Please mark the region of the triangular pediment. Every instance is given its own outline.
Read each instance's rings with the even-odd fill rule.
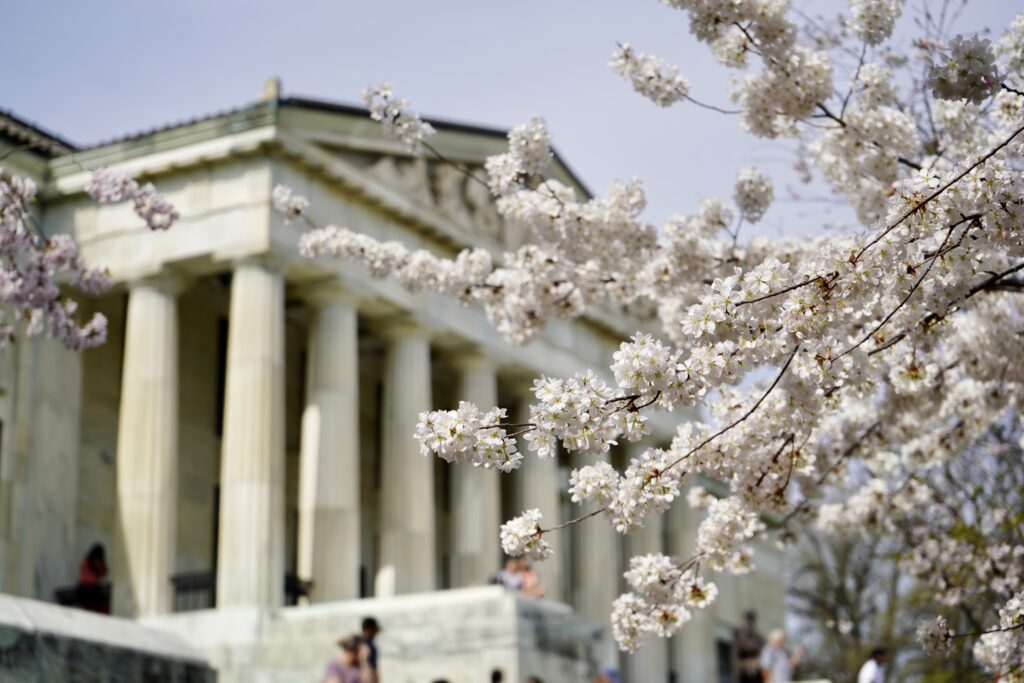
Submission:
[[[279,126],[343,164],[372,184],[383,186],[428,215],[438,217],[455,228],[454,234],[466,237],[469,244],[514,249],[523,243],[518,230],[507,225],[496,210],[495,201],[485,183],[484,162],[489,155],[505,152],[508,143],[504,131],[433,121],[438,133],[431,144],[443,158],[429,151],[413,157],[397,143],[386,138],[381,128],[361,109],[301,100],[290,100],[283,106]],[[556,155],[551,174],[561,182],[574,187],[582,198],[590,195],[586,189]]]
[[[506,234],[504,222],[495,207],[494,201],[487,188],[481,181],[484,176],[482,167],[462,165],[462,169],[434,159],[362,152],[342,149],[329,149],[330,153],[357,168],[371,178],[402,194],[407,199],[425,211],[436,212],[465,232],[487,241],[492,241],[507,247],[515,243],[515,236]]]

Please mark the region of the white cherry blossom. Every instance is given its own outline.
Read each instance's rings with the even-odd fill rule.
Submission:
[[[707,509],[688,554],[677,559],[655,554],[633,558],[626,576],[631,589],[611,604],[613,634],[623,649],[635,650],[646,637],[671,635],[718,593],[706,572],[744,573],[752,569],[754,540],[787,537],[809,523],[831,531],[866,530],[905,543],[901,567],[950,607],[967,605],[979,592],[994,604],[987,632],[972,635],[975,658],[996,676],[1021,669],[1024,544],[1003,534],[1013,517],[997,499],[964,521],[942,507],[957,491],[943,476],[1024,400],[1020,341],[1024,284],[1024,97],[1021,93],[1024,21],[1017,17],[993,47],[979,37],[947,39],[928,27],[914,54],[892,37],[903,4],[895,0],[853,0],[839,30],[810,40],[785,1],[664,0],[688,16],[690,32],[734,73],[732,95],[741,128],[760,138],[794,140],[801,174],[824,178],[835,200],[849,205],[858,225],[798,238],[745,237],[736,226],[761,220],[777,192],[768,176],[751,169],[740,171],[731,202],[712,197],[695,201],[658,229],[644,221],[644,186],[636,179],[612,183],[604,195],[591,198],[549,176],[551,135],[539,118],[511,130],[507,149],[480,162],[504,224],[524,235],[527,244],[501,254],[470,248],[450,258],[332,226],[306,232],[300,245],[304,255],[351,259],[413,291],[430,290],[482,307],[497,330],[513,343],[528,343],[551,320],[580,317],[597,305],[627,306],[652,312],[651,324],[621,342],[602,369],[535,380],[527,422],[510,426],[501,411],[484,405],[424,413],[416,430],[423,451],[451,462],[509,470],[570,451],[586,460],[570,474],[570,497],[586,510],[579,523],[607,524],[629,534],[677,504]],[[690,95],[680,68],[622,43],[611,64],[639,93],[664,107]],[[689,416],[700,406],[708,417],[703,423],[682,418],[671,444],[639,450],[617,471],[606,456],[613,448],[645,438],[656,410]],[[535,509],[502,527],[504,550],[541,559],[551,553]],[[415,114],[387,88],[370,112],[415,148],[424,133]],[[937,619],[922,629],[922,640],[936,651],[952,637]],[[315,213],[291,194],[282,194],[281,212]],[[719,481],[715,496],[698,484],[703,478]],[[512,434],[522,436],[524,454],[515,450]],[[952,564],[974,568],[968,578]]]

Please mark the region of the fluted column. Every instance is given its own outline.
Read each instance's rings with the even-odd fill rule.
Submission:
[[[501,560],[500,536],[501,508],[499,472],[493,469],[476,468],[466,463],[450,467],[452,504],[452,540],[451,575],[453,588],[482,583],[499,569]],[[493,364],[480,355],[470,354],[457,361],[459,373],[458,399],[473,403],[485,411],[497,404],[497,378]]]
[[[670,641],[671,662],[676,681],[683,683],[706,683],[717,680],[713,657],[709,655],[715,651],[715,613],[718,606],[712,605],[707,609],[691,610],[692,619],[677,632]],[[695,549],[697,534],[702,514],[700,510],[691,509],[686,503],[686,490],[682,490],[679,498],[665,514],[669,531],[667,554],[683,559],[690,557]]]
[[[282,275],[269,265],[254,261],[245,261],[235,266],[231,289],[224,429],[221,469],[221,492],[217,587],[217,606],[245,605],[276,606],[283,604],[284,562],[284,481],[285,447],[284,414],[284,283]]]
[[[145,279],[131,285],[128,302],[117,447],[117,490],[121,548],[118,555],[124,574],[114,581],[116,613],[143,616],[170,612],[172,607],[171,576],[175,554],[178,452],[178,347],[179,343],[177,305],[178,283],[169,277]]]
[[[666,683],[669,678],[669,642],[662,638],[648,638],[639,653],[622,655],[626,678],[626,683]],[[663,546],[663,514],[650,513],[644,526],[625,538],[626,552],[626,561],[635,556],[656,553],[665,553]]]
[[[539,459],[527,448],[525,438],[519,437],[519,448],[524,454],[524,462],[515,475],[516,508],[513,514],[518,514],[524,510],[537,508],[542,513],[544,527],[552,527],[561,522],[562,515],[558,463],[557,458]],[[567,601],[563,575],[563,553],[567,552],[568,544],[564,542],[566,530],[545,535],[555,554],[548,560],[536,563],[535,568],[545,589],[546,598],[563,602]],[[530,422],[529,407],[533,394],[522,398],[513,415],[515,423],[524,424]]]
[[[360,529],[358,319],[355,298],[335,283],[305,292],[312,316],[308,335],[307,388],[306,403],[302,418],[299,493],[298,558],[298,576],[313,582],[310,598],[312,603],[359,598]]]
[[[618,668],[619,654],[611,635],[610,613],[612,603],[619,595],[621,537],[602,515],[582,521],[575,529],[578,541],[577,550],[577,574],[575,578],[576,609],[583,616],[602,626],[607,646],[602,654],[603,665]],[[595,463],[599,460],[608,460],[608,453],[600,456],[574,457],[576,467]],[[590,509],[580,509],[582,514]]]
[[[425,331],[410,324],[393,325],[388,331],[389,343],[384,366],[383,391],[383,432],[381,436],[382,475],[380,568],[377,573],[375,591],[378,597],[437,589],[436,572],[434,458],[421,455],[414,433],[419,413],[431,408],[431,377],[429,340]]]

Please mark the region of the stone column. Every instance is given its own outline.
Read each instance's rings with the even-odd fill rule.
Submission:
[[[618,668],[619,654],[611,634],[610,616],[612,603],[620,594],[620,574],[621,536],[602,515],[582,521],[574,529],[577,541],[577,574],[575,578],[575,607],[581,615],[602,626],[606,642],[602,665]],[[608,454],[602,456],[574,457],[576,467],[608,459]],[[588,512],[589,508],[578,508],[574,510],[581,514]]]
[[[478,468],[465,464],[450,466],[452,506],[452,550],[451,567],[452,587],[461,587],[483,583],[500,568],[502,554],[500,544],[501,506],[499,472],[493,469]],[[457,361],[460,373],[458,399],[473,403],[485,411],[497,404],[497,379],[494,365],[481,355],[472,354]]]
[[[687,682],[692,681],[699,682],[715,680],[715,627],[717,604],[702,610],[692,610],[692,619],[683,626],[669,642],[672,666],[676,681]],[[690,557],[694,550],[702,512],[689,507],[686,502],[686,490],[682,490],[680,497],[666,513],[666,523],[669,529],[667,554],[683,559]]]
[[[177,306],[178,283],[168,276],[134,282],[130,287],[126,323],[117,447],[117,504],[121,547],[117,555],[124,573],[113,581],[115,609],[118,613],[145,616],[171,612],[173,604],[171,578],[175,558],[178,464],[178,411],[179,389],[178,364],[179,336]]]
[[[516,508],[512,514],[517,515],[524,510],[536,508],[543,514],[543,526],[552,527],[561,522],[562,514],[558,462],[556,458],[541,460],[527,448],[525,438],[519,437],[519,448],[524,454],[524,461],[519,471],[515,473]],[[569,544],[565,542],[568,531],[563,530],[546,535],[555,555],[545,561],[534,564],[549,599],[565,602],[567,598],[563,580],[564,553],[568,552]],[[523,397],[512,415],[514,423],[526,423],[530,421],[529,406],[534,396],[530,394]]]
[[[358,322],[356,299],[336,284],[318,287],[306,293],[311,315],[308,341],[306,403],[302,418],[299,491],[298,573],[303,579],[312,580],[311,603],[359,598],[360,533]]]
[[[661,638],[648,638],[639,652],[632,655],[626,654],[622,655],[627,683],[664,682],[669,680],[669,641]],[[663,514],[650,514],[644,526],[625,538],[627,570],[629,559],[635,556],[653,553],[664,553],[662,540]],[[686,503],[684,501],[677,501],[677,505]]]
[[[389,343],[384,365],[381,449],[382,467],[380,567],[375,582],[375,593],[379,597],[405,593],[435,590],[437,586],[434,474],[434,458],[421,455],[414,433],[419,413],[431,409],[431,365],[429,340],[425,331],[409,323],[391,326],[388,331]]]
[[[234,270],[231,291],[224,426],[221,469],[221,491],[217,586],[217,605],[279,606],[283,604],[284,564],[284,476],[285,454],[284,409],[284,281],[282,275],[267,264],[250,260],[239,263]]]

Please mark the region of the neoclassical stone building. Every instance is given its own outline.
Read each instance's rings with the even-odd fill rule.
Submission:
[[[494,332],[480,311],[430,293],[412,294],[354,264],[305,260],[296,251],[303,225],[286,225],[270,206],[271,188],[280,181],[309,198],[316,218],[449,255],[470,244],[498,250],[519,245],[523,237],[504,226],[484,189],[447,164],[409,156],[358,108],[281,95],[273,82],[255,104],[80,149],[10,114],[0,115],[0,155],[18,147],[4,162],[5,172],[32,176],[42,188],[37,217],[46,233],[74,232],[89,263],[108,267],[116,284],[109,294],[82,304],[110,319],[108,342],[79,355],[46,340],[19,341],[0,353],[0,590],[51,602],[57,589],[73,583],[86,548],[99,541],[111,552],[114,613],[180,632],[209,654],[224,680],[311,680],[331,651],[332,638],[370,611],[381,617],[384,681],[473,681],[500,667],[512,682],[534,672],[554,680],[586,680],[598,663],[619,665],[630,681],[719,681],[729,674],[732,632],[744,610],[757,608],[764,630],[782,624],[782,557],[771,547],[758,548],[758,573],[742,582],[721,578],[719,603],[670,642],[654,642],[641,656],[620,658],[607,645],[607,614],[629,554],[659,550],[683,554],[692,546],[699,515],[682,505],[625,542],[599,520],[572,528],[557,539],[558,557],[539,567],[550,600],[528,601],[482,586],[500,565],[499,522],[527,507],[539,507],[548,519],[573,514],[565,493],[569,462],[536,461],[512,476],[454,466],[421,456],[411,436],[418,412],[467,400],[523,411],[534,376],[604,368],[620,340],[652,323],[622,310],[594,310],[580,320],[554,322],[526,347],[511,347]],[[82,193],[91,168],[108,165],[155,183],[180,211],[182,219],[167,233],[149,233],[128,206],[98,206]],[[503,131],[435,120],[437,148],[448,158],[474,167],[506,145]],[[587,189],[559,157],[552,173],[585,196]],[[668,442],[675,424],[661,419],[650,444]]]

